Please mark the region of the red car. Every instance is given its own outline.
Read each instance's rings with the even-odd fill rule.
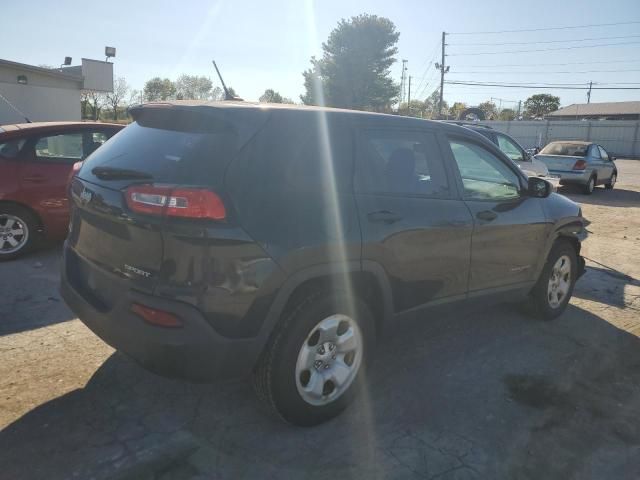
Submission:
[[[66,188],[74,164],[80,162],[121,129],[123,125],[92,122],[41,122],[0,126],[0,261],[14,258],[32,249],[42,239],[60,239],[65,237],[68,228],[69,210]]]

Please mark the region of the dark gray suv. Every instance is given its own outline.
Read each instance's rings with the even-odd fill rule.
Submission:
[[[155,372],[198,380],[233,377],[252,373],[259,394],[273,410],[290,423],[312,425],[333,417],[348,405],[362,381],[364,367],[373,357],[373,345],[402,317],[435,306],[452,306],[474,300],[525,300],[536,315],[549,319],[561,315],[584,268],[579,246],[585,230],[580,208],[567,198],[551,193],[549,183],[539,178],[527,178],[493,143],[464,127],[395,116],[309,107],[255,105],[236,102],[169,102],[144,105],[131,110],[135,121],[86,160],[71,184],[72,220],[64,251],[61,288],[66,302],[98,336]]]

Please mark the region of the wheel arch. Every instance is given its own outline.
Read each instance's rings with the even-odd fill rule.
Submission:
[[[28,211],[37,221],[38,229],[41,233],[44,229],[45,225],[41,216],[39,213],[28,205],[17,201],[1,199],[0,202],[0,208],[4,206],[9,206],[21,208]]]
[[[375,320],[375,328],[377,335],[385,331],[392,316],[392,303],[390,283],[383,268],[375,262],[366,261],[362,263],[355,261],[340,265],[325,264],[313,266],[298,272],[288,278],[280,289],[267,314],[260,333],[262,351],[279,322],[297,303],[312,292],[319,289],[330,290],[351,290],[369,305]]]

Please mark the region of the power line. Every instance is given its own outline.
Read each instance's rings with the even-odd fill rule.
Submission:
[[[539,74],[543,75],[552,74],[574,74],[597,73],[613,73],[636,72],[640,72],[640,69],[627,69],[623,70],[597,70],[575,71],[529,71],[458,71],[450,72],[456,74],[489,74],[487,73],[496,74]]]
[[[555,40],[539,41],[516,42],[484,43],[460,43],[447,44],[451,46],[492,46],[515,45],[544,44],[574,42],[583,41],[606,40],[634,38],[640,37],[640,35],[628,35],[626,36],[595,37],[588,38]]]
[[[624,25],[639,24],[640,21],[630,21],[628,22],[606,23],[600,24],[580,25],[556,27],[539,28],[531,29],[501,30],[503,31],[486,31],[464,32],[459,32],[447,33],[451,35],[465,35],[488,34],[516,33],[525,32],[534,32],[545,31],[560,30],[575,29],[595,27],[611,26]]]
[[[595,61],[579,62],[567,62],[553,63],[535,64],[531,63],[521,64],[499,64],[489,65],[485,64],[481,65],[464,65],[464,67],[473,68],[484,68],[507,67],[534,67],[538,66],[540,67],[555,66],[578,65],[604,64],[619,63],[632,63],[638,60],[627,59],[622,60]]]
[[[429,63],[428,64],[424,70],[420,80],[415,90],[417,92],[419,91],[423,84],[430,68],[435,60],[435,55],[436,57],[438,49],[440,46],[440,42],[438,42],[433,50],[431,55],[431,59],[427,61],[425,61],[425,64]]]
[[[572,90],[585,90],[589,87],[586,85],[582,87],[576,86],[557,86],[535,85],[509,84],[476,83],[457,81],[446,81],[445,83],[453,85],[462,85],[475,86],[490,87],[513,88],[543,89]],[[593,90],[640,90],[640,86],[636,87],[592,87]]]
[[[530,82],[504,81],[478,80],[462,80],[454,79],[451,81],[468,81],[468,82],[481,84],[486,83],[504,84],[517,85],[529,85],[532,83]],[[534,82],[538,85],[555,86],[572,86],[587,85],[591,82],[560,83],[558,82],[549,83],[541,82]],[[611,85],[616,83],[602,82],[593,82],[594,84],[601,85]],[[625,84],[636,85],[640,85],[640,82],[626,82]]]
[[[631,42],[622,42],[603,44],[588,45],[568,47],[562,47],[546,49],[520,50],[503,51],[495,52],[476,52],[472,53],[452,54],[448,54],[448,56],[492,55],[501,54],[519,53],[538,52],[553,51],[575,49],[590,48],[611,46],[615,46],[636,44],[640,43],[640,41],[633,41]]]

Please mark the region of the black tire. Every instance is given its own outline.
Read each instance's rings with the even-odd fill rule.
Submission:
[[[605,188],[608,189],[613,189],[615,184],[617,180],[617,171],[614,171],[611,176],[609,182],[605,184]]]
[[[271,411],[289,423],[300,426],[313,426],[326,421],[338,415],[352,402],[365,378],[365,369],[368,353],[375,340],[374,323],[373,317],[367,304],[357,297],[349,298],[343,293],[320,291],[308,296],[298,303],[280,323],[270,339],[254,370],[253,383],[259,397]],[[296,374],[296,363],[301,348],[322,320],[332,315],[340,313],[347,315],[356,322],[359,327],[363,341],[362,350],[362,358],[353,380],[341,396],[327,404],[316,406],[305,401],[299,392]]]
[[[595,175],[592,175],[589,180],[587,184],[583,187],[583,193],[587,195],[591,195],[593,192],[595,188],[597,179]]]
[[[19,223],[27,237],[23,244],[16,250],[12,249],[5,237],[19,238],[21,243],[23,236],[19,236],[14,237],[12,231],[9,230],[0,232],[0,261],[12,260],[21,256],[32,250],[36,245],[38,241],[38,222],[36,217],[29,210],[19,206],[9,205],[0,205],[0,230],[4,228],[9,220],[14,220],[14,227],[11,230],[18,228],[15,224]]]
[[[577,255],[574,246],[568,241],[564,240],[560,240],[555,243],[550,252],[548,258],[537,282],[530,294],[527,303],[528,310],[536,317],[541,319],[550,320],[554,319],[563,313],[572,295],[576,280],[578,271],[577,262]],[[563,256],[567,256],[570,261],[570,278],[568,291],[560,303],[556,306],[551,305],[548,291],[550,279],[554,265]]]

